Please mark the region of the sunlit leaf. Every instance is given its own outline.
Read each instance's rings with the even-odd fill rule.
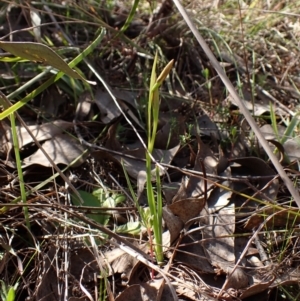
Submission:
[[[14,287],[10,287],[10,288],[7,295],[6,300],[7,301],[14,301],[15,299],[15,291]]]
[[[56,53],[52,49],[45,45],[40,43],[28,42],[12,42],[0,41],[0,47],[6,51],[11,53],[17,57],[20,57],[28,60],[45,64],[53,67],[63,72],[67,75],[71,77],[76,79],[80,79],[86,81],[82,76],[68,66],[68,64]]]

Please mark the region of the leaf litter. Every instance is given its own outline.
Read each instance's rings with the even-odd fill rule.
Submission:
[[[40,125],[33,125],[28,128],[36,140],[42,143],[43,148],[51,158],[55,164],[63,164],[68,165],[77,158],[80,159],[76,162],[77,166],[83,163],[84,159],[79,157],[83,154],[84,149],[77,141],[77,140],[65,132],[73,127],[72,123],[61,120],[51,122]],[[48,160],[40,149],[34,150],[34,147],[32,154],[24,158],[23,162],[23,167],[26,167],[35,164],[41,165],[46,167],[50,167],[53,165]],[[22,155],[22,150],[29,148],[34,144],[34,140],[24,127],[17,127],[18,138],[20,150]],[[7,130],[5,134],[2,138],[1,144],[6,147],[9,154],[12,150],[13,146],[11,131]]]
[[[299,246],[299,210],[290,203],[289,196],[265,154],[251,135],[251,129],[236,115],[236,103],[230,98],[225,99],[223,88],[216,79],[213,91],[198,88],[200,84],[208,88],[206,80],[195,77],[191,82],[189,78],[201,73],[194,59],[211,68],[199,49],[189,40],[182,43],[183,64],[176,69],[182,79],[180,85],[194,88],[192,97],[188,95],[189,103],[182,97],[178,103],[172,99],[171,86],[165,87],[164,94],[170,93],[171,97],[163,97],[158,130],[155,144],[154,157],[157,162],[169,165],[161,170],[165,199],[163,211],[164,225],[164,250],[168,268],[157,273],[153,280],[150,275],[152,269],[129,252],[114,247],[87,224],[81,224],[75,219],[65,220],[62,214],[51,209],[51,202],[64,202],[75,206],[72,210],[85,210],[87,217],[123,235],[144,253],[149,253],[149,239],[140,226],[139,219],[135,210],[129,208],[124,215],[118,208],[133,206],[122,175],[124,168],[137,188],[138,200],[142,200],[145,181],[145,150],[142,143],[124,121],[121,113],[107,91],[96,89],[78,102],[76,118],[82,132],[94,148],[80,143],[82,137],[74,137],[73,123],[63,120],[47,121],[29,126],[30,131],[51,158],[55,164],[68,165],[87,151],[86,155],[78,160],[70,172],[77,175],[72,178],[84,202],[68,201],[69,192],[64,190],[59,179],[60,191],[55,191],[57,197],[42,198],[31,211],[37,218],[34,222],[43,229],[43,238],[48,249],[43,249],[41,260],[44,272],[33,290],[37,301],[48,294],[49,300],[58,299],[58,272],[63,272],[62,254],[66,257],[69,265],[68,273],[76,280],[72,288],[68,290],[71,299],[92,298],[87,288],[98,286],[100,280],[106,279],[108,287],[113,287],[119,294],[107,292],[111,300],[175,300],[172,290],[187,300],[236,300],[254,297],[263,292],[270,296],[271,290],[282,285],[296,285],[299,281],[297,250]],[[109,75],[109,79],[121,73],[123,78],[112,91],[123,111],[132,121],[145,139],[142,103],[136,93],[121,89],[124,78],[129,75],[120,64],[121,68]],[[235,57],[236,62],[227,59],[228,73],[239,71],[244,84],[241,92],[248,108],[257,116],[270,113],[269,100],[277,102],[265,92],[266,87],[254,86],[259,100],[252,103],[249,83],[244,79],[248,69]],[[32,172],[36,166],[53,167],[42,152],[34,145],[34,141],[25,128],[18,126],[17,130],[23,167]],[[282,140],[287,130],[286,126],[277,125],[279,136],[270,124],[266,123],[260,127],[265,136],[283,144],[286,165],[299,157],[297,134],[290,139]],[[1,168],[14,168],[13,146],[11,132],[7,125],[2,120],[1,151]],[[105,196],[102,203],[96,198],[91,201],[92,192],[99,183],[105,187],[115,186],[128,198],[122,202],[115,202],[112,193]],[[177,38],[166,37],[164,33],[149,26],[149,36],[159,34],[166,44],[174,44]],[[142,61],[138,55],[132,53],[121,59],[133,64],[138,72]],[[228,104],[228,116],[216,111],[217,107],[210,106],[216,98],[223,99],[222,105]],[[279,104],[274,111],[285,122],[291,109]],[[170,1],[164,1],[156,17],[168,16]],[[96,257],[87,235],[94,235],[98,245]],[[118,57],[112,54],[107,57],[106,63],[118,66]],[[297,180],[297,166],[287,165],[293,177]],[[1,196],[5,202],[14,200],[4,189]],[[195,58],[185,54],[185,46],[194,49]],[[98,210],[106,207],[106,212],[91,214],[88,210]],[[9,177],[0,176],[4,186],[10,183]],[[81,79],[77,72],[70,68],[70,76]],[[13,257],[6,258],[7,266],[15,264]],[[125,52],[123,42],[114,46]],[[23,51],[14,54],[23,54],[29,46],[23,43]],[[40,54],[33,53],[28,59],[39,58]],[[277,73],[273,69],[269,76],[276,79]],[[239,126],[240,131],[232,131],[231,125]],[[39,209],[40,201],[50,208]],[[160,275],[167,275],[171,281],[171,285]],[[9,224],[8,216],[3,217],[3,224]],[[56,228],[63,221],[69,226]],[[47,49],[47,64],[52,56]],[[1,43],[12,48],[17,44]],[[256,238],[252,232],[261,229]],[[63,240],[63,235],[69,235],[69,241]],[[7,246],[11,241],[3,241],[2,246]],[[106,131],[103,136],[98,136],[102,130]],[[32,271],[31,282],[36,279]],[[138,84],[140,79],[132,74]],[[227,61],[222,53],[221,61]],[[147,199],[141,204],[147,207]],[[209,98],[204,105],[202,99]],[[238,88],[239,82],[233,81]],[[25,250],[31,256],[30,249]]]

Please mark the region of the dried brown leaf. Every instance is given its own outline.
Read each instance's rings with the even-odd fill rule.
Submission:
[[[142,191],[142,184],[144,183],[145,177],[146,165],[145,161],[146,151],[144,147],[140,141],[137,141],[134,145],[134,150],[132,144],[122,147],[120,143],[116,138],[116,132],[117,124],[115,124],[110,127],[108,135],[108,139],[105,145],[106,148],[113,150],[118,151],[123,154],[131,156],[132,158],[115,154],[111,154],[102,150],[93,152],[94,158],[101,160],[105,159],[109,159],[113,161],[123,165],[129,175],[133,178],[137,179],[139,174],[141,178],[141,183],[139,186],[139,193],[143,192]],[[157,161],[157,162],[169,164],[172,160],[176,154],[180,147],[180,145],[176,145],[176,146],[170,149],[166,150],[158,149],[154,149],[152,155]],[[153,176],[152,180],[155,181],[156,177],[155,170],[155,166],[156,165],[152,164],[153,172]],[[165,174],[165,170],[160,169],[160,174],[161,176]]]
[[[218,274],[226,274],[227,278],[222,289],[227,289],[231,288],[238,289],[246,287],[249,281],[248,277],[242,269],[238,267],[233,271],[236,260],[235,240],[234,236],[235,228],[235,212],[233,204],[224,206],[228,200],[226,192],[224,199],[220,198],[220,203],[213,204],[213,206],[215,213],[210,215],[206,219],[203,219],[202,224],[207,223],[207,226],[203,228],[202,232],[203,234],[203,240],[202,244],[209,262],[218,269]],[[217,189],[214,190],[219,190],[221,196],[224,191]],[[210,204],[209,199],[207,204]]]
[[[190,176],[188,180],[183,179],[181,186],[177,193],[173,199],[173,203],[179,200],[186,199],[203,197],[205,190],[205,185],[208,190],[213,184],[213,182],[204,180],[194,176]],[[209,146],[200,141],[199,149],[196,157],[194,169],[196,171],[203,171],[203,166],[206,173],[211,174],[217,174],[218,165],[218,161],[211,150]]]
[[[149,281],[145,280],[149,277],[146,276],[145,279],[141,276],[144,273],[141,273],[143,269],[146,274],[148,272],[148,268],[140,262],[138,262],[132,270],[130,277],[129,284],[130,286],[135,285],[139,285],[142,293],[142,300],[161,300],[161,296],[164,288],[165,286],[165,279],[158,276],[154,279],[148,280]]]
[[[69,266],[70,264],[70,274],[76,279],[80,279],[82,276],[82,282],[85,283],[89,282],[94,281],[94,274],[98,274],[100,273],[100,269],[95,259],[95,257],[93,253],[87,248],[83,247],[76,250],[72,250],[70,253]],[[105,264],[104,259],[101,263],[104,268]]]
[[[145,284],[146,285],[135,284],[126,288],[115,300],[116,301],[126,301],[131,300],[140,301],[144,301],[155,300],[159,301],[157,289]]]
[[[73,127],[72,123],[61,120],[55,120],[57,121],[46,123],[41,125],[37,125],[27,126],[32,134],[39,142],[47,140],[52,138],[66,130]],[[26,145],[34,142],[31,136],[24,127],[17,126],[16,128],[18,136],[19,148],[22,149]],[[10,130],[6,130],[6,135],[1,137],[1,144],[7,144],[9,152],[13,148],[12,143],[12,135]]]
[[[51,122],[40,125],[34,125],[28,127],[30,131],[37,141],[41,143],[43,148],[53,161],[56,164],[64,164],[69,165],[74,160],[82,154],[84,150],[77,140],[62,132],[72,127],[73,127],[72,123],[60,120]],[[27,157],[23,161],[23,167],[26,167],[30,165],[35,164],[51,167],[52,165],[39,148],[37,151]],[[17,130],[20,152],[26,147],[28,146],[30,151],[31,144],[33,144],[34,140],[25,128],[17,126]],[[0,138],[8,153],[12,150],[13,146],[11,131],[7,130],[5,135]],[[83,163],[84,159],[80,158],[75,165],[77,166]]]
[[[121,115],[121,112],[114,101],[110,95],[107,91],[97,90],[95,94],[95,98],[94,100],[99,109],[101,113],[101,121],[106,124],[109,123]],[[127,105],[128,103],[132,108],[136,108],[137,104],[136,100],[136,96],[133,92],[122,90],[112,90],[112,92],[118,101],[121,108],[128,114],[132,117],[137,124],[143,128],[138,120],[134,115]]]
[[[125,289],[115,300],[118,301],[127,300],[132,300],[139,301],[137,300],[145,301],[154,300],[159,301],[161,300],[161,296],[165,285],[165,281],[164,278],[155,279],[145,282],[141,281],[138,276],[135,279],[137,283],[132,283],[132,281],[130,282],[130,286]]]
[[[174,147],[180,144],[180,136],[185,134],[185,117],[177,113],[171,112],[173,113],[160,113],[159,118],[159,129],[157,130],[154,147],[158,149],[169,149]]]
[[[163,240],[164,248],[166,249],[171,246],[172,243],[178,238],[180,233],[183,228],[184,225],[182,220],[178,217],[173,214],[168,207],[169,206],[165,206],[164,208],[163,206],[163,218],[167,227],[168,231],[163,233]]]
[[[238,267],[234,270],[233,271],[233,267],[227,267],[226,271],[227,277],[223,287],[221,288],[225,290],[232,288],[233,288],[237,290],[238,289],[246,288],[249,284],[249,280],[247,275],[243,270],[243,269]]]
[[[237,158],[231,161],[232,162],[231,167],[232,176],[272,176],[272,175],[276,176],[277,174],[265,161],[259,158],[253,157],[245,157],[243,158]],[[275,200],[279,189],[279,183],[278,179],[266,178],[262,178],[257,180],[257,189],[260,190],[262,194],[260,196],[263,200],[263,193],[270,199]],[[238,186],[234,186],[234,190],[241,191],[247,185],[239,183]],[[251,191],[251,195],[255,192]]]
[[[120,249],[117,248],[112,250],[105,253],[105,257],[107,261],[111,266],[112,268],[109,273],[110,276],[112,272],[114,273],[118,273],[122,274],[122,279],[124,283],[126,283],[134,276],[133,274],[135,271],[135,267],[139,262],[135,257],[131,256],[124,251]],[[148,245],[146,244],[142,244],[144,245],[139,245],[139,248],[145,252],[148,252]]]
[[[230,205],[225,207],[218,212],[209,216],[207,227],[203,228],[203,245],[210,260],[213,266],[219,267],[224,270],[227,268],[228,264],[232,264],[235,262],[234,245],[235,218],[234,206]],[[222,267],[223,263],[225,264],[224,268]]]
[[[63,164],[68,165],[74,160],[82,154],[84,150],[82,146],[78,142],[77,140],[66,134],[59,134],[42,144],[42,147],[54,162],[56,164]],[[52,165],[39,148],[35,153],[28,157],[23,160],[23,166],[26,167],[30,165],[35,164],[41,165],[47,167],[51,167]],[[79,166],[84,162],[84,158],[80,158],[76,163],[75,166]]]
[[[220,136],[218,128],[215,122],[212,121],[208,115],[205,114],[200,116],[197,119],[197,124],[200,130],[201,137],[203,135],[210,137],[213,137],[219,140],[220,138]],[[190,134],[197,135],[197,130],[194,126]]]
[[[215,272],[211,264],[206,256],[202,243],[202,235],[200,230],[189,234],[184,237],[183,238],[179,247],[176,253],[175,259],[180,262],[186,265],[195,270],[205,274],[214,274]]]
[[[115,301],[127,301],[129,300],[142,301],[150,300],[148,299],[145,300],[143,297],[144,293],[145,293],[143,288],[139,284],[135,284],[126,288],[120,295],[116,297]],[[153,300],[155,300],[154,298]]]
[[[270,101],[271,100],[266,97],[260,99],[256,98],[254,104],[253,102],[251,93],[248,93],[248,90],[244,89],[243,93],[244,93],[243,99],[243,103],[244,103],[246,108],[250,111],[253,111],[253,115],[258,116],[259,116],[267,112],[270,112]],[[281,115],[285,115],[286,113],[284,110],[277,106],[276,105],[275,110],[276,113]],[[234,100],[234,99],[231,95],[228,98],[232,103],[238,106],[240,105]]]
[[[101,113],[101,121],[106,124],[111,122],[113,120],[120,116],[121,114],[120,110],[119,110],[114,101],[111,97],[108,92],[100,90],[97,90],[95,94],[95,98],[94,100],[98,107]]]
[[[291,161],[294,160],[299,160],[300,158],[300,151],[299,144],[300,146],[300,141],[298,136],[287,139],[284,143],[283,146],[285,154],[286,154]],[[262,133],[267,140],[278,140],[279,137],[280,139],[284,137],[286,129],[285,127],[281,125],[277,125],[278,135],[275,134],[274,130],[271,125],[267,124],[265,125],[264,125],[260,128]]]
[[[53,118],[57,119],[60,110],[62,105],[64,105],[67,100],[66,99],[59,90],[55,86],[51,86],[47,92],[43,96],[40,103],[40,114],[47,119]]]
[[[125,168],[129,175],[134,178],[137,178],[138,173],[142,170],[146,170],[146,167],[145,162],[136,160],[134,159],[127,158],[123,158]],[[154,149],[152,156],[159,162],[168,164],[170,163],[177,152],[180,146],[178,145],[173,148],[168,150],[166,150]],[[138,159],[144,159],[145,157],[145,150],[143,149],[137,149],[139,150],[125,151],[124,152],[124,153],[131,155],[137,158]],[[113,156],[116,158],[120,161],[122,157],[118,156]],[[162,176],[164,173],[162,170],[160,173]],[[153,170],[155,168],[154,164],[153,166]]]
[[[242,293],[240,297],[242,300],[249,297],[254,296],[268,289],[269,289],[270,285],[274,282],[275,278],[274,278],[270,280],[265,282],[261,281],[260,283],[256,284],[253,285],[249,287]]]
[[[184,199],[167,206],[168,210],[174,214],[174,215],[179,217],[182,222],[185,223],[191,219],[199,215],[205,204],[205,200],[204,198],[201,198],[197,199]]]
[[[115,154],[111,155],[102,151],[92,152],[96,159],[99,158],[99,159],[108,158],[121,164],[122,160],[127,173],[133,178],[137,178],[140,171],[146,171],[146,166],[145,161],[139,159],[145,159],[145,150],[141,148],[142,149],[130,150],[122,150],[122,153],[135,157],[137,159],[132,159],[124,156],[116,155]],[[180,146],[178,145],[173,148],[168,150],[154,149],[152,156],[159,162],[169,164],[173,158],[176,154]],[[160,174],[163,175],[165,171],[161,170]],[[152,179],[155,180],[155,173]],[[153,163],[153,170],[155,167]]]

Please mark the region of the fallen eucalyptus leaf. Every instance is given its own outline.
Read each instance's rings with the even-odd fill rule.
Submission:
[[[101,113],[101,121],[106,124],[109,123],[121,115],[121,111],[120,110],[111,96],[107,91],[102,91],[100,89],[96,91],[94,101],[98,107]],[[136,108],[137,103],[136,102],[136,96],[133,92],[127,91],[117,90],[115,89],[111,91],[117,100],[119,105],[123,111],[127,114],[143,129],[143,126],[133,113],[129,106],[126,104],[129,104],[132,108]]]
[[[42,145],[43,148],[54,162],[56,164],[63,164],[68,165],[78,157],[84,152],[84,148],[79,144],[77,140],[66,134],[61,134],[52,138],[52,140],[48,140],[44,143]],[[51,167],[52,165],[48,160],[39,148],[35,153],[28,157],[23,160],[23,167],[26,167],[30,165],[35,164],[41,165],[47,167]],[[78,166],[82,164],[85,160],[81,157],[73,166]]]
[[[199,215],[205,204],[205,198],[200,198],[198,199],[186,199],[178,201],[172,204],[167,206],[168,210],[172,212],[175,216],[178,216],[183,223],[185,223],[191,219]]]
[[[163,233],[164,251],[168,251],[167,250],[175,240],[176,239],[178,238],[180,233],[183,228],[184,224],[180,217],[174,215],[172,211],[167,207],[169,206],[165,206],[164,208],[163,206],[163,218],[168,230],[168,231]]]
[[[57,121],[47,123],[40,125],[36,125],[28,126],[29,130],[35,138],[39,142],[47,140],[52,138],[73,126],[72,123],[61,120],[55,120]],[[16,129],[18,136],[18,140],[19,148],[21,149],[25,146],[29,144],[34,142],[31,136],[24,127],[17,126]],[[13,147],[12,142],[12,137],[11,130],[7,128],[5,135],[0,138],[1,144],[7,144],[8,151],[11,151]]]

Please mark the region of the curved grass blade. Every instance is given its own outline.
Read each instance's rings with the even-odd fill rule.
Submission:
[[[125,23],[120,30],[120,34],[121,33],[125,32],[127,28],[128,28],[132,21],[134,16],[139,3],[139,0],[135,0],[133,4],[129,14],[125,22]]]
[[[14,151],[17,169],[20,189],[22,202],[25,203],[27,202],[27,199],[25,186],[22,167],[20,152],[19,144],[18,135],[16,128],[15,116],[13,112],[10,116],[11,128]],[[0,103],[3,105],[4,109],[8,107],[10,103],[6,96],[0,91]],[[25,205],[23,209],[26,222],[27,228],[30,229],[30,223],[28,209]]]

